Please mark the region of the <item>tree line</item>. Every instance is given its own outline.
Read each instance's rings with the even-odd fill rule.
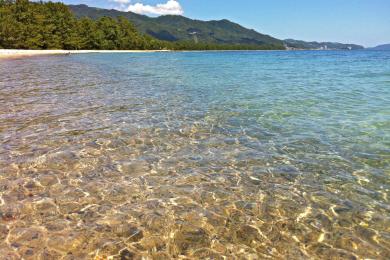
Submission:
[[[267,45],[263,46],[249,45],[236,45],[199,43],[189,42],[169,42],[158,40],[150,36],[139,33],[133,25],[126,18],[120,17],[116,19],[109,17],[103,17],[97,20],[86,18],[77,19],[65,4],[61,3],[45,2],[31,2],[27,0],[0,0],[0,48],[13,49],[54,49],[77,50],[89,49],[94,50],[158,50],[162,49],[179,50],[219,50],[276,49],[280,48],[279,46]]]
[[[64,49],[68,50],[87,49],[105,49],[109,50],[126,49],[159,49],[164,47],[163,43],[150,37],[139,34],[133,25],[127,20],[123,18],[114,19],[108,17],[104,17],[96,21],[89,18],[76,19],[67,6],[61,3],[45,2],[30,2],[27,0],[0,0],[0,47],[4,48],[27,49]]]

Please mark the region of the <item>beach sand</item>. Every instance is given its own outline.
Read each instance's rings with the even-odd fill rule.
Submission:
[[[75,54],[98,53],[135,53],[158,52],[164,52],[168,50],[29,50],[7,49],[0,49],[0,59],[9,58],[15,58],[28,57],[42,55],[62,55]]]

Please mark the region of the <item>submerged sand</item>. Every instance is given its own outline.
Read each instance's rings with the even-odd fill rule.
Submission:
[[[155,52],[159,52],[168,51],[166,50],[30,50],[8,49],[0,49],[0,59],[7,58],[11,58],[26,57],[42,55],[63,55],[76,54],[97,53],[138,53]]]

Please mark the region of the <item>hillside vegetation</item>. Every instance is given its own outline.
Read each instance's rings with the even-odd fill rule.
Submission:
[[[226,19],[217,21],[202,21],[190,19],[182,16],[170,15],[155,17],[155,18],[130,12],[123,12],[116,10],[110,10],[91,7],[84,5],[69,5],[72,12],[79,18],[87,17],[95,20],[105,16],[115,18],[122,16],[132,22],[139,31],[160,40],[172,42],[185,42],[188,44],[195,43],[227,46],[228,45],[234,48],[239,48],[236,46],[246,46],[247,49],[285,49],[286,47],[290,49],[318,49],[341,50],[356,50],[365,48],[355,44],[348,44],[329,42],[310,42],[288,39],[283,41],[243,27]]]
[[[155,38],[150,35],[138,31],[128,18],[121,16],[107,16],[103,15],[98,17],[76,17],[67,6],[61,3],[43,2],[31,2],[27,0],[0,0],[0,48],[13,49],[54,49],[77,50],[89,49],[114,50],[158,50],[162,49],[179,50],[219,50],[224,49],[228,50],[259,49],[283,49],[283,46],[270,44],[252,44],[243,42],[243,44],[199,42],[194,42],[188,39],[172,42]]]
[[[66,49],[70,50],[77,49],[105,49],[109,50],[122,49],[159,49],[165,47],[163,42],[156,40],[151,37],[139,34],[133,25],[126,19],[122,17],[115,19],[108,17],[103,17],[97,20],[93,20],[88,18],[76,19],[67,6],[61,3],[36,3],[25,0],[10,1],[0,0],[0,47],[11,49]]]
[[[79,50],[87,49],[116,50],[158,50],[162,49],[177,50],[283,50],[287,48],[292,49],[324,49],[351,50],[362,49],[363,46],[352,44],[307,42],[289,39],[284,41],[259,33],[227,20],[211,21],[199,21],[180,16],[171,15],[156,17],[150,17],[133,13],[89,7],[85,5],[73,5],[67,6],[61,3],[45,2],[33,2],[26,0],[0,0],[0,48],[17,49],[56,49]]]
[[[116,10],[110,10],[91,7],[84,5],[70,5],[69,7],[75,15],[79,18],[87,17],[95,20],[105,16],[115,18],[122,16],[131,21],[140,32],[147,34],[161,40],[173,42],[181,41],[205,44],[230,45],[252,46],[252,48],[277,49],[284,49],[283,41],[277,39],[267,35],[261,34],[253,30],[248,29],[227,20],[213,21],[202,21],[190,19],[182,16],[172,15],[161,16],[155,18],[137,14],[130,12],[123,12]]]
[[[314,42],[309,42],[291,39],[286,39],[284,41],[287,47],[298,49],[312,49],[333,50],[355,50],[364,49],[364,47],[359,45],[353,44],[345,44],[333,42],[318,42],[312,41]]]
[[[369,49],[370,50],[377,50],[386,51],[390,51],[390,44],[382,44],[384,45],[380,45]]]

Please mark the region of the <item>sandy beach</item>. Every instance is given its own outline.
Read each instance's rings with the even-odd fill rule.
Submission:
[[[28,50],[8,49],[0,49],[0,59],[11,58],[15,58],[28,57],[42,55],[63,55],[76,54],[97,53],[136,53],[159,52],[165,52],[168,50]]]

